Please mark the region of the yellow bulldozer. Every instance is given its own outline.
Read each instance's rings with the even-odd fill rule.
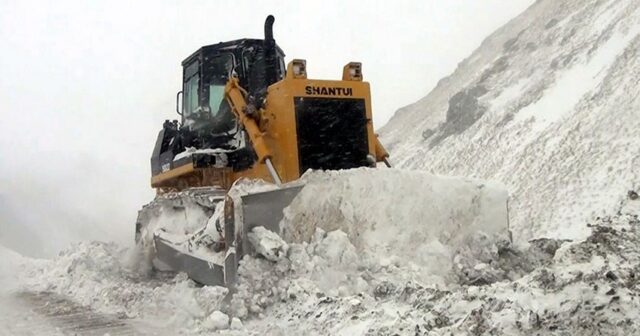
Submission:
[[[362,63],[351,62],[343,66],[341,80],[321,80],[308,78],[304,59],[294,59],[285,65],[284,53],[276,44],[273,35],[274,16],[267,16],[264,28],[264,39],[242,39],[204,46],[182,61],[183,75],[182,89],[177,95],[176,109],[181,118],[180,122],[166,120],[157,138],[151,160],[151,186],[157,190],[156,199],[139,211],[136,227],[136,241],[150,251],[157,268],[186,272],[193,280],[206,285],[233,286],[239,260],[251,250],[246,237],[251,229],[259,225],[278,233],[283,211],[292,201],[303,186],[295,182],[308,170],[340,170],[364,167],[373,167],[382,162],[389,166],[388,154],[374,132],[369,84],[363,81]],[[244,178],[265,180],[276,186],[267,190],[238,195],[227,194],[235,182]]]

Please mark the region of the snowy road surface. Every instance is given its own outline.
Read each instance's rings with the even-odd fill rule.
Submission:
[[[108,335],[113,336],[136,335],[157,335],[165,332],[143,322],[129,319],[121,316],[98,313],[89,307],[81,306],[62,296],[49,292],[23,292],[19,293],[5,294],[0,296],[0,336],[37,336],[44,335],[57,336],[76,335],[99,336]]]

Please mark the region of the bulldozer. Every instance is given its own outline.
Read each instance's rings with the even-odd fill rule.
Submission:
[[[369,83],[363,81],[361,62],[350,62],[343,67],[341,80],[320,80],[307,78],[306,60],[294,59],[285,66],[284,53],[273,37],[274,16],[267,16],[264,27],[264,39],[242,39],[203,46],[183,61],[183,88],[176,96],[176,111],[182,120],[165,121],[156,141],[151,158],[151,186],[157,190],[156,199],[139,211],[136,223],[136,242],[153,239],[153,253],[160,267],[184,272],[201,284],[227,286],[233,283],[237,262],[247,251],[242,250],[246,232],[257,224],[275,231],[284,209],[302,187],[294,182],[307,170],[336,170],[375,166],[380,161],[390,166],[387,153],[374,132]],[[279,187],[273,190],[242,196],[235,201],[226,194],[235,182],[244,178],[269,181]],[[217,222],[218,240],[203,232],[217,207],[224,199],[224,226]],[[196,238],[203,238],[211,252],[204,256],[193,253]],[[183,209],[185,217],[170,219],[162,217],[169,210]],[[234,209],[240,209],[243,223],[234,222]],[[169,231],[184,233],[191,238],[177,237]]]
[[[152,255],[155,268],[184,272],[192,279],[201,284],[232,287],[236,281],[238,265],[243,256],[253,252],[246,236],[256,227],[260,226],[279,234],[283,211],[305,186],[299,179],[307,170],[342,170],[381,165],[391,166],[388,153],[378,139],[373,127],[370,85],[363,80],[362,63],[349,61],[342,69],[342,78],[338,80],[323,80],[308,78],[306,60],[295,58],[285,65],[285,54],[275,41],[273,34],[274,17],[269,15],[264,23],[264,39],[240,39],[201,47],[182,62],[183,79],[182,90],[176,95],[176,110],[181,120],[165,121],[158,135],[151,157],[151,185],[157,192],[155,199],[139,211],[136,223],[136,241]],[[266,181],[264,188],[253,188],[251,192],[229,192],[237,181]]]

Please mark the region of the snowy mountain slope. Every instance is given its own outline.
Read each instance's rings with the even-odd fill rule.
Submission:
[[[640,2],[633,0],[540,0],[491,36],[447,78],[443,79],[429,95],[412,105],[400,109],[381,131],[382,138],[399,166],[430,171],[441,174],[470,176],[501,181],[508,186],[512,199],[510,205],[514,238],[520,242],[539,236],[582,238],[588,235],[585,220],[615,207],[628,190],[640,184],[640,11]]]

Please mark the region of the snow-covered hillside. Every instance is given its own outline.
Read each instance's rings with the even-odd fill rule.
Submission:
[[[511,221],[515,239],[521,242],[541,236],[568,238],[578,238],[587,236],[586,220],[616,207],[627,192],[640,185],[640,44],[640,2],[636,0],[540,0],[519,16],[487,38],[473,54],[461,63],[452,75],[440,81],[436,88],[423,99],[400,110],[381,131],[383,141],[399,166],[449,175],[458,175],[497,180],[507,185],[511,195]]]

